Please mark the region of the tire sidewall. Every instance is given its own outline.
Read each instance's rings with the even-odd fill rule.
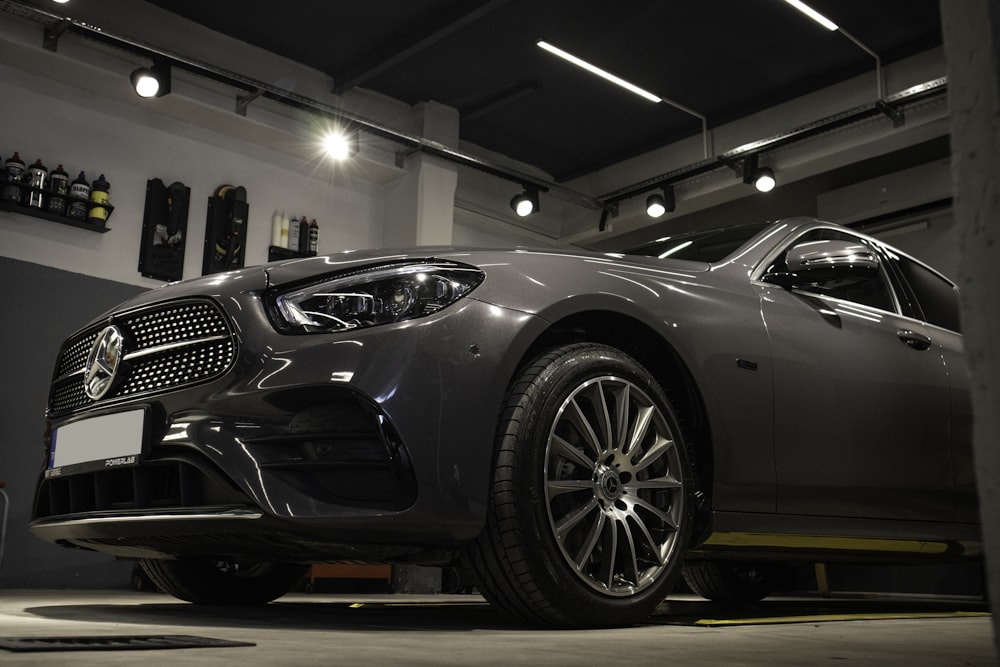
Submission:
[[[630,357],[614,348],[594,345],[583,345],[569,349],[540,374],[522,401],[525,408],[524,418],[517,430],[519,439],[515,451],[517,474],[514,480],[518,515],[526,519],[521,524],[526,551],[537,557],[529,559],[530,567],[537,568],[534,578],[548,599],[561,599],[560,607],[579,625],[618,625],[637,622],[649,615],[665,597],[679,576],[683,555],[687,549],[692,523],[691,473],[683,438],[667,397],[649,373]],[[661,412],[680,450],[681,478],[684,484],[683,514],[670,560],[656,583],[632,596],[614,596],[600,593],[582,580],[566,561],[550,525],[545,476],[548,438],[554,422],[568,396],[587,380],[607,375],[632,382],[650,397]]]

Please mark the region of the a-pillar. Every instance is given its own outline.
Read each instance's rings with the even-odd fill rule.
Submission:
[[[406,175],[386,188],[384,215],[383,246],[389,248],[405,247],[419,245],[451,245],[454,216],[454,200],[458,177],[456,164],[418,151],[405,159]],[[419,136],[451,148],[458,148],[459,116],[457,110],[435,102],[424,102],[414,106]]]
[[[988,588],[995,612],[1000,599],[1000,428],[1000,317],[1000,136],[1000,5],[994,0],[941,0],[942,25],[947,64],[951,128],[952,169],[956,219],[962,230],[960,283],[966,355],[971,375],[974,420],[973,435]],[[1000,613],[992,614],[995,644],[1000,653]]]

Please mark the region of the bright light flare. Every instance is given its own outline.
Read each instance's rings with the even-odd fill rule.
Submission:
[[[335,160],[340,161],[347,159],[351,155],[350,142],[347,136],[341,132],[330,132],[324,136],[322,143],[324,150],[329,157]]]

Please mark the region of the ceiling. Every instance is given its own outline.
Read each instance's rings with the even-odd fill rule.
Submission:
[[[412,104],[431,99],[460,111],[460,139],[540,168],[560,183],[702,132],[701,119],[665,103],[652,103],[591,75],[538,48],[540,38],[706,118],[709,129],[851,77],[871,72],[874,98],[875,59],[842,32],[828,32],[780,0],[298,0],[280,3],[267,0],[148,0],[154,4],[207,27],[329,74],[338,93],[360,87]],[[938,0],[811,0],[811,5],[880,56],[883,65],[942,44]]]

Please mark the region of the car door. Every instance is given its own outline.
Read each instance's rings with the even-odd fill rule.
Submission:
[[[773,355],[774,444],[779,513],[785,514],[920,520],[948,520],[954,515],[951,502],[953,479],[948,441],[949,389],[929,330],[919,320],[902,315],[884,257],[866,240],[839,230],[821,229],[809,232],[784,246],[829,239],[849,240],[871,249],[881,260],[874,278],[845,286],[834,281],[798,287],[761,285],[761,314],[767,328]],[[785,252],[773,259],[780,271]]]
[[[959,295],[957,287],[944,276],[904,255],[892,253],[887,257],[899,279],[904,293],[902,312],[919,318],[928,325],[948,381],[951,407],[950,446],[954,480],[955,521],[975,524],[979,520],[979,506],[972,448],[972,416],[970,379],[964,351],[964,341],[961,331]]]

